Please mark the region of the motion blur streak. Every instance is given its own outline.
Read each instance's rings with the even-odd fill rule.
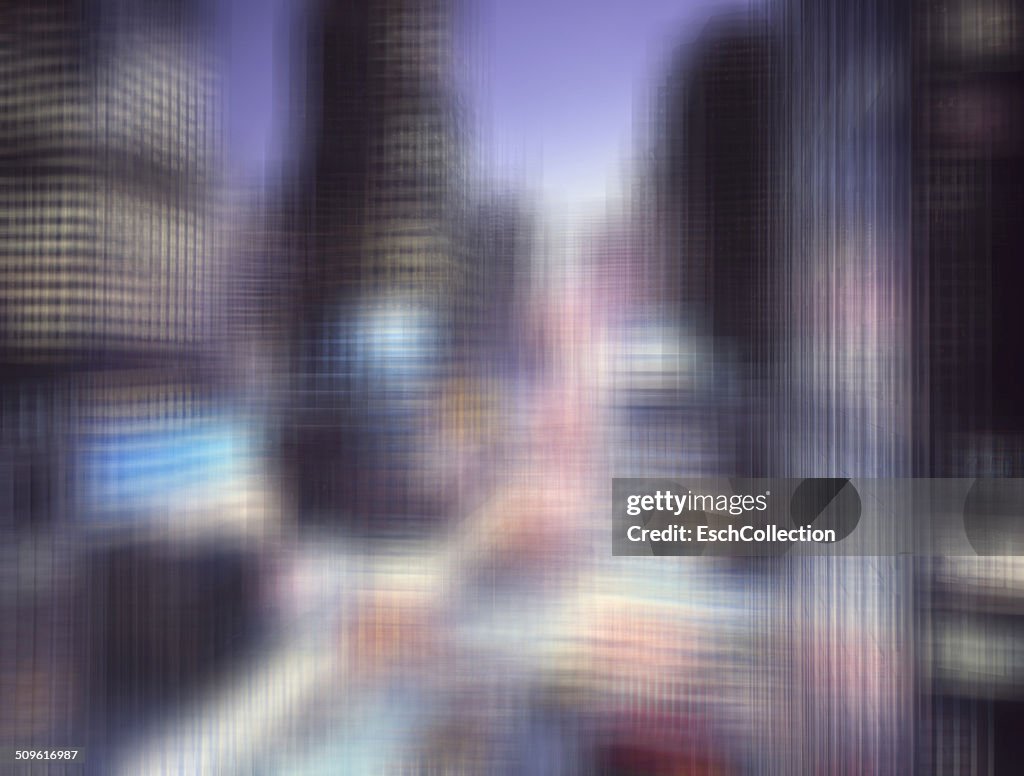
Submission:
[[[609,507],[613,477],[1020,477],[1024,472],[1024,244],[1024,4],[1018,0],[654,0],[217,0],[0,0],[0,751],[80,749],[80,761],[41,768],[85,774],[805,774],[1016,773],[1024,759],[1024,561],[1008,555],[962,558],[612,557]]]

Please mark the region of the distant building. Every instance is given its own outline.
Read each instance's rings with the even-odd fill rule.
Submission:
[[[511,348],[517,338],[514,329],[519,304],[529,268],[528,264],[532,238],[533,222],[524,204],[513,194],[491,194],[483,191],[480,201],[471,209],[467,217],[468,247],[473,257],[472,265],[467,268],[466,305],[469,325],[459,326],[457,344],[473,357],[508,359],[512,356]]]

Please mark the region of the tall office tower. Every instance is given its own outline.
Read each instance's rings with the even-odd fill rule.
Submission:
[[[451,80],[456,16],[450,0],[327,0],[310,13],[303,116],[307,153],[296,180],[297,231],[304,234],[296,316],[296,416],[289,434],[297,452],[299,500],[305,514],[351,509],[357,512],[393,511],[390,499],[378,499],[389,476],[412,480],[404,462],[418,442],[405,435],[421,423],[453,326],[468,316],[464,209],[457,201],[462,166],[457,151],[457,102]],[[378,474],[358,476],[354,463]],[[407,504],[395,509],[415,510]]]
[[[216,328],[206,296],[218,253],[216,164],[219,133],[216,72],[208,21],[200,3],[155,0],[133,3],[115,0],[24,1],[0,5],[0,150],[0,363],[4,418],[0,447],[8,448],[7,433],[20,428],[50,429],[9,441],[15,451],[43,445],[59,456],[72,447],[59,440],[74,430],[74,414],[83,399],[75,373],[105,369],[159,368],[171,383],[191,380]],[[39,415],[35,424],[14,420],[24,412]],[[56,504],[56,500],[37,499],[34,504]]]
[[[300,296],[313,306],[315,316],[330,315],[339,303],[358,295],[391,294],[444,297],[463,281],[460,252],[453,245],[457,164],[454,112],[457,107],[450,80],[454,12],[448,0],[327,0],[308,18],[310,58],[306,63],[305,135],[309,156],[300,174],[298,198],[303,201],[298,228],[309,233]]]
[[[744,361],[765,362],[771,355],[774,313],[772,289],[774,284],[773,239],[777,194],[774,188],[773,133],[776,105],[772,32],[766,21],[749,15],[720,17],[708,24],[695,45],[684,50],[672,78],[668,96],[664,177],[664,204],[676,249],[670,277],[686,305],[697,307],[707,319],[708,333],[734,347]]]
[[[715,375],[736,385],[736,406],[729,407],[725,417],[744,417],[735,450],[727,452],[740,473],[766,474],[767,440],[762,424],[767,407],[767,383],[779,338],[777,222],[780,211],[776,154],[778,101],[777,40],[768,20],[751,12],[712,19],[695,43],[684,49],[671,75],[666,99],[661,194],[658,210],[667,244],[666,278],[686,319],[697,322],[697,331],[709,336]]]
[[[45,555],[48,543],[60,569],[39,565],[35,578],[19,583],[21,610],[15,620],[37,624],[0,634],[0,684],[20,688],[18,704],[37,720],[16,711],[15,728],[34,738],[59,725],[75,707],[74,696],[84,690],[73,672],[71,651],[85,641],[72,627],[73,596],[67,597],[82,548],[71,545],[65,520],[81,527],[93,505],[75,499],[94,430],[104,439],[101,457],[142,460],[137,444],[164,446],[149,459],[163,461],[177,449],[162,420],[150,424],[137,417],[111,421],[119,401],[97,387],[93,377],[118,373],[131,389],[137,367],[145,367],[165,398],[193,383],[214,324],[204,298],[217,254],[215,195],[218,124],[216,67],[203,3],[165,0],[9,0],[0,5],[0,531],[12,547],[29,541]],[[136,507],[146,485],[128,477],[117,508]],[[185,408],[167,399],[160,419]],[[94,424],[83,407],[104,404]]]
[[[0,266],[4,275],[0,297],[0,357],[9,365],[81,366],[116,365],[190,354],[211,331],[203,298],[216,248],[213,187],[218,137],[215,66],[199,12],[184,2],[8,2],[2,7],[4,44],[0,72],[0,144],[4,149],[0,180],[5,228],[0,235]]]
[[[363,287],[421,294],[445,294],[461,281],[452,244],[453,184],[457,169],[453,114],[455,106],[446,80],[450,75],[452,9],[448,0],[393,0],[381,4],[380,16],[371,23],[371,48],[381,56],[380,66],[370,83],[371,109],[375,124],[369,155],[372,173],[368,201],[368,220]]]
[[[301,271],[298,275],[299,304],[296,313],[303,318],[298,335],[311,344],[322,331],[323,321],[338,298],[356,294],[361,264],[367,188],[370,167],[368,157],[372,129],[369,112],[370,64],[369,33],[370,2],[355,0],[351,2],[324,2],[314,7],[304,19],[307,27],[298,56],[304,58],[296,68],[307,83],[295,90],[297,98],[291,113],[297,117],[303,150],[292,186],[294,229],[301,244]]]
[[[0,56],[0,201],[0,358],[5,432],[28,426],[13,419],[24,411],[38,414],[36,440],[60,457],[74,446],[60,440],[76,430],[75,412],[89,399],[83,372],[148,370],[164,374],[168,385],[185,385],[202,369],[217,327],[208,296],[220,249],[218,214],[219,106],[211,27],[201,4],[177,0],[83,0],[26,2],[1,5],[3,46]],[[30,441],[20,436],[11,449],[23,450]]]
[[[914,41],[914,161],[915,255],[920,298],[919,332],[922,396],[928,400],[927,422],[921,433],[930,437],[920,466],[932,476],[1020,476],[1024,469],[1024,345],[1019,334],[1024,328],[1024,309],[1018,295],[1024,284],[1024,229],[1020,217],[1024,204],[1024,4],[1013,0],[959,0],[949,3],[920,0],[915,5]]]
[[[916,335],[922,408],[920,473],[935,477],[1020,477],[1024,472],[1024,342],[1024,309],[1019,296],[1024,283],[1024,89],[1024,4],[1018,0],[914,0],[913,153],[915,269],[919,305]],[[1008,646],[1021,641],[1019,559],[1012,556],[1012,534],[990,533],[1004,557],[967,557],[921,561],[925,615],[920,620],[927,647],[921,691],[929,698],[921,724],[919,768],[935,773],[1012,772],[1024,755],[1020,734],[1024,712],[1019,679],[1020,661]],[[1014,484],[1010,482],[977,483],[975,493]]]

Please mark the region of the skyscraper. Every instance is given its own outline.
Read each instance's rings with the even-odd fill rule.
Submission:
[[[1022,213],[1024,209],[1024,4],[1016,0],[913,0],[913,206],[918,394],[922,403],[918,471],[932,477],[1020,477],[1024,471],[1024,343],[1024,310],[1019,297],[1024,282]],[[1014,670],[1003,668],[1004,645],[1021,641],[1020,618],[1003,614],[1005,607],[992,600],[1020,600],[1014,582],[1018,558],[963,557],[921,563],[922,599],[930,609],[920,628],[936,658],[922,664],[922,686],[930,701],[919,735],[921,767],[933,772],[1012,771],[1023,756],[1020,731],[1024,708]],[[1000,554],[1012,555],[1012,537],[993,532]],[[976,654],[984,655],[985,670],[978,671]],[[986,488],[1005,484],[991,479]]]
[[[61,572],[40,572],[17,593],[29,605],[17,616],[35,624],[0,632],[0,684],[19,687],[17,704],[37,710],[2,716],[3,735],[68,737],[62,726],[102,674],[86,670],[87,681],[73,668],[103,624],[71,613],[81,611],[83,588],[76,573],[86,549],[71,540],[98,509],[90,483],[90,461],[102,460],[104,472],[129,460],[154,483],[152,464],[174,473],[204,440],[187,452],[174,433],[196,424],[191,400],[216,329],[208,296],[219,253],[218,202],[219,98],[209,19],[201,3],[182,0],[11,0],[0,4],[0,503],[0,529],[4,543],[18,548],[30,537],[43,558],[49,549]],[[122,471],[105,482],[119,481],[121,492],[102,503],[137,517],[149,517],[138,498],[150,485]],[[103,715],[96,703],[90,709],[90,722]],[[120,581],[126,590],[141,578]]]
[[[918,337],[928,421],[921,434],[929,440],[921,468],[934,476],[1020,476],[1024,450],[1024,354],[1019,333],[1024,327],[1024,315],[1017,295],[1024,281],[1020,258],[1024,240],[1020,219],[1024,198],[1024,4],[1010,0],[961,0],[952,4],[921,0],[915,3],[914,49],[914,159],[915,259],[919,290]]]
[[[462,278],[459,252],[455,247],[455,176],[459,173],[455,114],[457,104],[449,77],[455,11],[447,0],[332,0],[317,7],[308,20],[308,53],[303,109],[308,156],[299,174],[296,196],[301,203],[298,229],[309,231],[300,296],[314,307],[313,315],[322,315],[344,298],[359,294],[404,293],[420,296],[445,296]]]
[[[316,6],[307,19],[308,45],[300,112],[307,154],[294,180],[295,228],[301,243],[293,334],[296,414],[291,430],[298,491],[307,512],[350,507],[358,511],[391,511],[390,505],[371,505],[386,488],[353,475],[354,461],[381,474],[394,472],[408,483],[412,475],[400,460],[417,444],[406,436],[430,401],[431,383],[423,376],[445,356],[452,325],[466,317],[467,258],[458,180],[463,171],[458,150],[458,101],[450,78],[456,16],[449,0],[330,0]],[[373,406],[404,427],[390,432]]]
[[[775,40],[767,21],[751,15],[721,17],[710,22],[692,48],[685,49],[670,79],[667,109],[666,163],[662,169],[665,212],[674,247],[667,276],[683,302],[706,316],[709,334],[736,347],[744,361],[761,363],[770,358],[773,335],[774,237],[778,195],[774,187],[773,153],[775,145],[776,79]]]
[[[69,482],[50,476],[70,447],[65,437],[75,429],[75,416],[84,400],[82,372],[156,370],[170,383],[190,382],[202,363],[215,328],[207,296],[219,252],[217,216],[219,117],[217,77],[208,21],[199,3],[162,0],[128,3],[117,0],[43,0],[39,2],[8,2],[0,6],[0,261],[0,389],[4,419],[0,445],[19,458],[49,462],[36,481]],[[57,504],[57,495],[31,504]],[[37,422],[24,423],[29,406]]]
[[[711,344],[709,370],[719,386],[731,381],[740,392],[717,408],[724,422],[737,427],[735,446],[722,435],[723,456],[746,474],[766,474],[769,441],[763,422],[767,407],[768,383],[780,343],[778,238],[781,213],[778,164],[780,88],[777,36],[768,19],[752,12],[714,17],[695,42],[683,48],[670,75],[664,104],[665,118],[658,214],[665,243],[665,278],[680,312]]]
[[[215,67],[200,19],[191,17],[187,3],[44,2],[3,5],[5,44],[0,65],[0,144],[4,149],[0,180],[5,229],[0,234],[0,358],[9,365],[125,364],[193,352],[211,332],[203,296],[217,249],[214,189],[219,131]]]

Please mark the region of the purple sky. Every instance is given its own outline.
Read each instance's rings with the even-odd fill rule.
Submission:
[[[287,17],[287,0],[219,0],[222,12],[222,37],[225,49],[225,79],[227,150],[229,165],[234,174],[243,179],[259,178],[264,168],[280,155],[280,129],[283,117],[274,102],[280,95],[279,81],[282,74],[282,62],[288,58],[282,44],[287,38],[282,26]]]
[[[734,6],[737,0],[479,0],[475,17],[480,33],[474,40],[482,70],[468,79],[476,87],[469,100],[478,119],[485,158],[510,160],[532,178],[527,182],[559,200],[598,196],[634,142],[633,120],[672,46],[695,33],[710,9]],[[225,38],[228,44],[227,119],[230,156],[234,170],[249,178],[280,157],[281,114],[273,102],[281,89],[273,83],[286,56],[284,28],[285,10],[299,4],[283,0],[220,0],[225,10]]]
[[[483,0],[481,19],[486,93],[475,97],[476,108],[482,115],[485,135],[497,149],[514,159],[523,158],[529,174],[542,174],[544,190],[558,200],[598,197],[635,142],[633,121],[642,116],[642,105],[668,55],[680,41],[695,34],[710,10],[708,0],[643,0],[604,2],[597,0]]]

